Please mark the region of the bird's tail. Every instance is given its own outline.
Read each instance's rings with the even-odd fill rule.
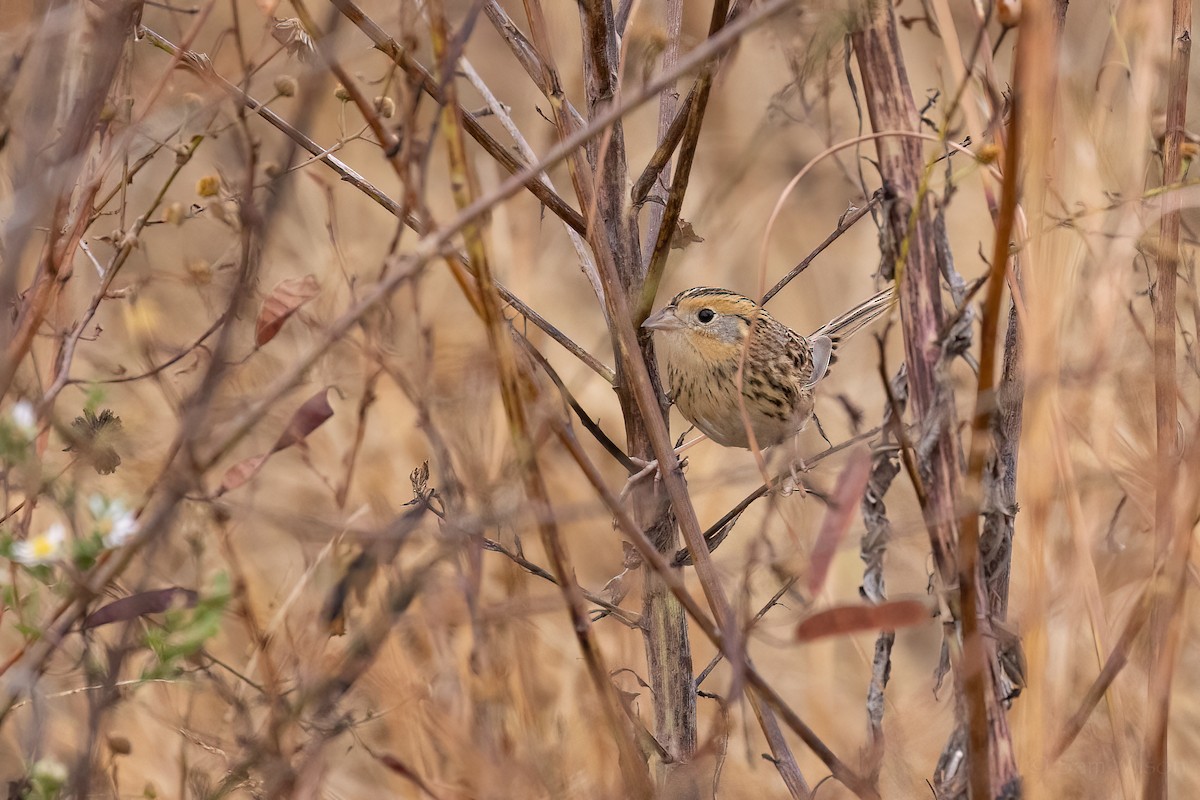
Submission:
[[[841,315],[827,323],[813,333],[811,337],[824,336],[828,337],[836,343],[845,340],[890,310],[897,302],[896,288],[893,284]]]

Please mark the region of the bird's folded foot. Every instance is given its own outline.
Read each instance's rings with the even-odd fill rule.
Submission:
[[[808,493],[799,473],[808,472],[808,468],[802,459],[797,458],[789,464],[789,475],[781,482],[780,492],[781,496],[788,497],[797,493],[802,497]]]

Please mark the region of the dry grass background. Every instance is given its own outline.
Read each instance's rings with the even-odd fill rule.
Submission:
[[[277,684],[288,707],[341,665],[355,635],[380,618],[385,577],[426,562],[454,532],[430,517],[363,597],[348,603],[347,636],[332,637],[319,615],[337,579],[411,499],[409,472],[433,458],[432,487],[445,486],[426,429],[441,432],[463,484],[466,510],[484,532],[547,567],[515,466],[485,330],[442,263],[434,263],[372,317],[383,356],[371,353],[359,328],[336,342],[188,494],[176,517],[107,589],[112,596],[175,585],[204,591],[224,571],[236,584],[218,630],[169,678],[98,692],[106,647],[136,642],[153,617],[67,636],[37,681],[13,668],[1,680],[21,697],[0,728],[0,780],[18,781],[32,761],[50,756],[84,774],[90,758],[92,796],[210,797],[221,786],[242,797],[270,793],[284,762],[297,771],[297,797],[427,796],[386,758],[405,765],[437,797],[625,797],[616,753],[556,588],[494,552],[461,552],[425,568],[418,598],[388,628],[371,663],[327,715],[273,708],[263,687]],[[1009,714],[1028,797],[1135,797],[1141,793],[1149,659],[1143,634],[1126,667],[1071,748],[1053,760],[1048,752],[1099,670],[1152,573],[1155,440],[1148,287],[1158,220],[1141,199],[1162,180],[1157,147],[1170,41],[1170,3],[1071,3],[1058,62],[1057,115],[1049,158],[1027,171],[1023,241],[1028,377],[1010,619],[1026,641],[1029,685]],[[104,237],[140,215],[174,166],[171,148],[208,133],[163,200],[206,211],[146,228],[94,321],[103,332],[79,342],[68,385],[41,419],[67,425],[97,388],[123,421],[120,469],[104,477],[72,459],[56,430],[42,437],[36,465],[55,480],[32,515],[8,522],[18,538],[64,518],[65,497],[98,491],[140,507],[150,499],[211,351],[197,349],[152,379],[89,385],[145,370],[184,350],[218,317],[236,287],[242,236],[195,187],[207,175],[235,188],[245,177],[247,131],[259,145],[258,179],[285,148],[283,136],[253,117],[242,128],[233,101],[145,41],[125,40],[113,98],[132,97],[136,127],[115,120],[117,157],[102,186],[117,186],[123,164],[168,143],[83,236],[102,263],[115,251]],[[841,59],[851,3],[804,3],[748,36],[718,74],[682,215],[704,240],[672,253],[658,301],[698,283],[757,293],[827,237],[848,205],[863,202],[857,169],[874,189],[878,176],[850,149],[820,163],[789,199],[758,263],[766,222],[786,183],[813,155],[859,130]],[[220,441],[282,373],[377,279],[398,230],[393,216],[316,163],[281,181],[257,271],[199,442]],[[809,611],[858,600],[857,520],[819,597],[788,596],[756,629],[749,643],[760,671],[839,756],[855,765],[866,742],[865,705],[874,634],[794,644],[792,628]],[[55,89],[27,66],[41,58],[82,59],[83,5],[15,4],[0,17],[0,53],[29,52],[26,67],[6,61],[0,213],[7,230],[31,225],[30,245],[5,255],[6,280],[22,290],[33,280],[48,217],[24,219],[16,160],[62,132],[29,127],[41,106],[61,115]],[[492,211],[484,235],[499,280],[609,366],[614,360],[602,314],[561,223],[523,192]],[[954,723],[953,688],[932,689],[942,630],[933,622],[898,632],[884,721],[887,741],[880,788],[884,797],[931,797],[926,781]],[[805,574],[823,505],[795,495],[756,503],[713,557],[727,591],[743,614],[755,612],[790,574]],[[774,315],[808,331],[875,291],[878,234],[867,218],[839,240],[771,303]],[[580,585],[596,592],[622,570],[622,536],[556,440],[544,439],[538,452]],[[747,704],[699,699],[702,785],[721,763],[719,797],[787,797]],[[364,126],[358,110],[334,97],[335,81],[318,66],[278,53],[244,84],[251,96],[271,98],[277,77],[295,76],[301,92],[269,106],[291,120],[313,96],[308,135],[326,148]],[[546,102],[481,16],[464,51],[540,154],[556,141]],[[1191,614],[1171,695],[1169,791],[1179,798],[1200,793],[1200,650]],[[39,399],[53,375],[60,334],[78,319],[99,286],[93,265],[79,253],[5,400]],[[956,266],[969,280],[984,274],[994,235],[977,163],[960,156],[932,180],[957,186],[946,212]],[[877,425],[884,403],[875,344],[866,333],[847,346],[817,406],[833,443],[852,434],[841,394]],[[232,28],[256,63],[277,50],[262,7],[216,2],[191,44],[234,84],[245,79]],[[688,487],[702,526],[716,519],[761,482],[752,454],[705,443],[689,452]],[[895,534],[885,569],[892,597],[925,596],[931,567],[922,517],[903,475],[886,499]],[[209,500],[226,467],[270,448],[301,401],[328,386],[334,417],[239,488]],[[926,115],[937,123],[957,86],[939,30],[918,18],[901,35],[913,92],[942,94]],[[1196,411],[1194,211],[1185,210],[1179,377],[1184,437],[1193,436]],[[529,336],[614,441],[624,441],[612,387],[530,325]],[[594,628],[617,685],[652,727],[641,634],[607,618]],[[17,620],[39,627],[72,585],[66,570],[49,586],[5,567],[28,606],[0,616],[0,654],[6,662],[24,643]],[[258,304],[281,279],[315,275],[321,291],[262,349],[252,347]],[[663,35],[657,2],[638,2],[626,41],[626,86],[653,72]],[[389,64],[344,20],[331,48],[369,96],[381,95]],[[580,99],[579,21],[574,2],[545,6],[568,96]],[[374,143],[351,140],[335,154],[394,199],[404,192]],[[418,60],[432,63],[417,5],[370,2],[363,9],[393,35],[416,36]],[[411,386],[417,405],[387,373],[378,380],[345,503],[336,497],[358,429],[357,410],[379,357]],[[425,199],[437,223],[455,216],[441,139],[432,142]],[[658,110],[650,103],[625,120],[634,175],[653,151]],[[141,22],[177,44],[198,16],[146,5]],[[704,39],[709,6],[687,0],[682,48]],[[507,176],[484,152],[467,147],[485,193]],[[813,485],[831,488],[846,455],[841,452],[813,468]],[[969,416],[975,375],[960,361],[951,376]],[[625,472],[592,441],[587,448],[615,490]],[[811,785],[828,772],[797,740],[789,740]],[[30,495],[30,481],[14,470],[4,482],[8,508]],[[132,682],[154,659],[135,646],[117,678]],[[978,23],[966,4],[952,4],[961,41],[971,42]],[[1014,33],[996,51],[997,85],[1008,82]],[[1178,499],[1183,524],[1194,524],[1194,483]],[[703,688],[726,695],[731,674],[722,664]],[[940,4],[907,1],[897,12],[916,19]],[[456,30],[474,7],[462,1],[446,9]],[[715,651],[692,635],[697,672]],[[463,106],[476,110],[484,101],[459,78]],[[801,437],[806,455],[826,447],[812,429]],[[902,360],[898,329],[890,331],[888,363]],[[564,194],[571,180],[562,164],[549,173]],[[816,796],[851,796],[831,781]],[[971,83],[963,102],[980,104],[979,83]],[[435,109],[426,99],[418,118],[428,127]],[[505,131],[490,117],[483,124],[505,144]]]

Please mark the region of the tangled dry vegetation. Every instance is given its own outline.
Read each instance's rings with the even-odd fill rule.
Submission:
[[[1191,797],[1200,792],[1200,650],[1195,633],[1198,438],[1195,135],[1188,131],[1191,2],[1052,2],[641,0],[395,2],[226,0],[20,2],[0,16],[0,294],[5,310],[0,361],[0,775],[11,797],[856,798]],[[845,345],[798,445],[804,467],[793,478],[785,457],[700,443],[678,459],[671,451],[684,427],[660,390],[652,340],[637,324],[679,289],[710,284],[768,300],[771,313],[801,332],[811,330],[892,282],[901,300],[889,317]]]

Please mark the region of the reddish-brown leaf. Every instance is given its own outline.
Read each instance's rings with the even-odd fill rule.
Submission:
[[[198,600],[198,595],[195,591],[178,587],[171,587],[163,589],[141,592],[115,601],[95,611],[84,619],[81,628],[85,630],[112,623],[131,620],[149,614],[162,613],[173,608],[194,607]]]
[[[259,471],[270,456],[280,451],[298,444],[330,418],[334,412],[327,399],[329,387],[326,387],[308,399],[293,415],[287,427],[280,436],[271,450],[266,453],[246,458],[229,468],[224,475],[217,496],[242,486]]]
[[[279,331],[283,325],[298,309],[311,300],[319,293],[320,287],[314,276],[308,275],[301,278],[292,278],[281,280],[264,300],[259,313],[256,326],[256,346],[261,347],[270,341]]]
[[[811,554],[808,585],[810,597],[815,597],[823,587],[832,561],[841,542],[850,528],[870,476],[871,458],[866,447],[852,452],[846,465],[840,475],[830,498],[825,516]]]
[[[308,399],[293,415],[286,429],[281,435],[272,449],[271,453],[278,452],[301,442],[317,428],[333,416],[334,411],[328,401],[328,386]]]
[[[927,605],[919,600],[899,600],[876,605],[856,604],[836,607],[819,612],[805,619],[797,626],[796,637],[798,641],[806,642],[830,636],[843,635],[865,631],[892,630],[917,625],[930,619],[930,611]]]
[[[244,484],[260,470],[270,454],[263,454],[246,458],[230,467],[224,474],[217,496],[219,496]]]

